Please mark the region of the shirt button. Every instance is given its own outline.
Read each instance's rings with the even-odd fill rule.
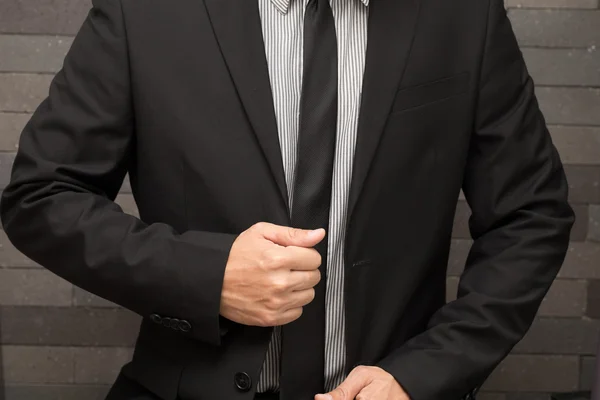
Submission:
[[[244,392],[246,392],[250,390],[252,385],[251,379],[249,375],[247,373],[243,372],[239,372],[235,374],[234,379],[235,386],[240,390]]]

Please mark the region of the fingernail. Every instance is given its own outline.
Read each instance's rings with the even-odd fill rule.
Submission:
[[[314,239],[320,236],[320,231],[323,229],[321,228],[318,229],[309,231],[308,235],[309,239]]]

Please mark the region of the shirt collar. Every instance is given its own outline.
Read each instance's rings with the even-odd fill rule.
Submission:
[[[271,1],[276,7],[279,11],[285,14],[288,12],[292,0],[271,0]],[[365,5],[363,6],[368,6],[370,0],[359,0]]]

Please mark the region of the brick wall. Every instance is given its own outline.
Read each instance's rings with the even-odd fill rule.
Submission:
[[[568,255],[560,276],[549,293],[529,334],[487,382],[483,400],[534,400],[547,398],[548,392],[591,388],[593,355],[600,332],[600,47],[600,11],[597,0],[507,0],[510,14],[531,72],[537,83],[537,92],[555,142],[565,162],[571,188],[571,200],[578,217]],[[0,394],[6,400],[64,400],[101,399],[123,363],[128,360],[137,330],[138,317],[76,288],[47,272],[17,252],[0,230],[0,375],[6,387]],[[49,81],[58,69],[89,6],[86,0],[0,0],[0,190],[6,185],[21,129],[31,113],[46,94]],[[467,226],[468,208],[462,200],[458,205],[448,281],[450,299],[456,288],[457,280],[470,244]],[[118,201],[130,213],[137,213],[132,197],[126,185]]]

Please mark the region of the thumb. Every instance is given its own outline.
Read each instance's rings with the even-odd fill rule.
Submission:
[[[348,376],[339,386],[329,393],[323,394],[318,394],[315,396],[315,400],[354,400],[357,395],[369,384],[369,375],[357,373],[353,370]]]
[[[325,238],[325,230],[321,228],[314,230],[307,230],[265,223],[260,225],[260,232],[264,238],[271,241],[276,244],[283,246],[310,247],[314,247]]]

